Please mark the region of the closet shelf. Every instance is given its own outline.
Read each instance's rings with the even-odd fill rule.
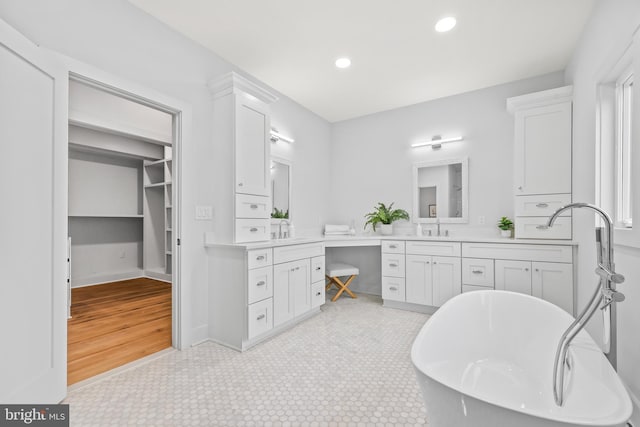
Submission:
[[[161,188],[166,184],[163,182],[158,183],[148,184],[143,187],[147,188]]]
[[[159,159],[161,160],[152,161],[145,163],[144,166],[148,168],[149,167],[159,166],[163,165],[165,161],[164,159]]]
[[[168,135],[164,135],[144,129],[138,129],[128,125],[120,123],[116,123],[82,112],[74,110],[69,110],[69,124],[80,127],[112,134],[146,142],[170,147],[172,144],[172,137]]]

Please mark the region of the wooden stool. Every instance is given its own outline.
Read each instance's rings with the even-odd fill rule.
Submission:
[[[332,263],[327,266],[326,271],[326,277],[329,281],[326,286],[326,290],[329,290],[334,284],[338,289],[338,293],[331,299],[334,303],[341,295],[344,291],[353,298],[358,298],[348,287],[356,276],[359,274],[359,269],[351,265],[342,263]],[[339,277],[345,277],[349,276],[345,283]]]

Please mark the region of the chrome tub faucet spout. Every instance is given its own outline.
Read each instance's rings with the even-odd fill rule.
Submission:
[[[598,309],[602,310],[604,325],[603,350],[615,370],[617,366],[616,347],[616,321],[615,302],[622,302],[626,297],[615,289],[615,285],[624,282],[624,276],[615,272],[613,257],[613,222],[607,213],[598,207],[587,203],[573,203],[557,209],[549,218],[546,227],[551,227],[560,214],[569,209],[584,208],[595,211],[601,218],[604,224],[604,236],[599,228],[597,232],[598,264],[595,271],[599,277],[599,281],[594,293],[586,307],[563,334],[558,345],[554,362],[553,383],[554,398],[557,405],[562,406],[564,399],[565,368],[571,369],[568,358],[568,348],[574,338],[584,327]]]

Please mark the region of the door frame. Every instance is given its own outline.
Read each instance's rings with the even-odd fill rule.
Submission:
[[[69,79],[93,86],[99,89],[173,115],[172,168],[173,205],[172,214],[172,346],[177,349],[182,350],[190,344],[186,305],[189,300],[186,287],[182,283],[182,259],[181,252],[182,244],[176,244],[182,241],[183,218],[182,213],[182,150],[184,142],[190,140],[192,121],[192,109],[190,104],[152,89],[112,74],[93,66],[53,51],[48,51],[65,65],[69,75]],[[68,186],[64,189],[68,192]]]

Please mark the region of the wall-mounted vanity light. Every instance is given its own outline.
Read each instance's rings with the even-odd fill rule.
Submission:
[[[433,137],[431,141],[416,143],[412,144],[413,148],[425,146],[431,146],[432,150],[441,149],[442,144],[447,143],[460,141],[464,140],[462,136],[457,136],[443,139],[441,136],[438,135]]]
[[[274,128],[272,128],[270,132],[270,141],[274,143],[280,140],[284,141],[288,143],[293,143],[294,139],[285,136],[281,134]]]

